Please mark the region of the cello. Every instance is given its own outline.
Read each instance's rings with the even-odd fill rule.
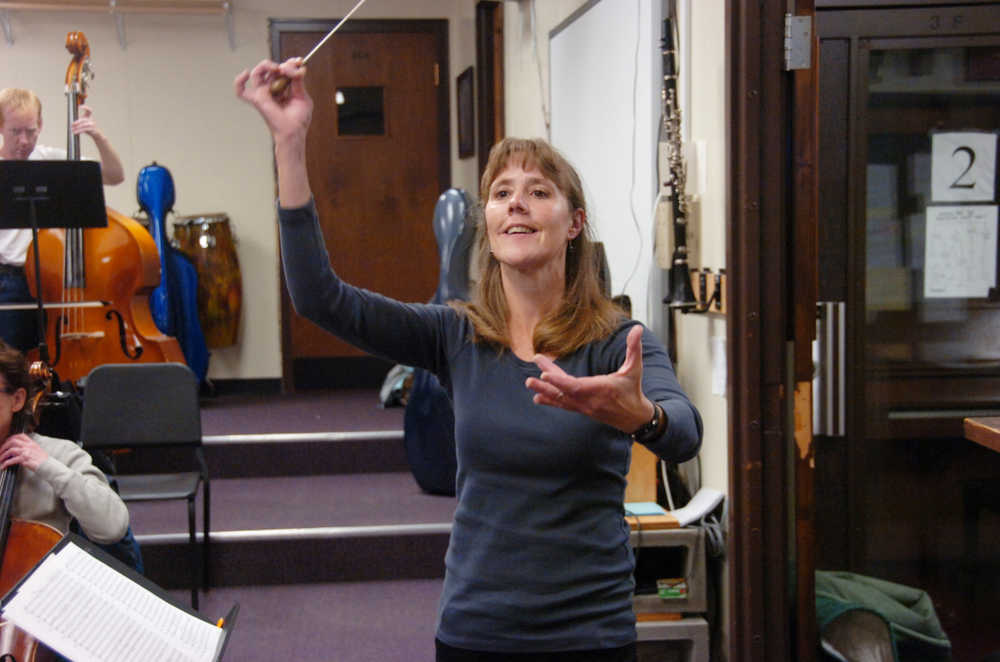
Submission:
[[[19,464],[0,471],[0,559],[0,594],[6,594],[62,539],[62,534],[52,526],[39,522],[18,519],[10,517],[18,474]],[[25,631],[6,621],[0,621],[0,654],[5,660],[9,656],[17,662],[53,662],[58,659],[55,653]],[[23,420],[27,422],[29,416],[36,416],[38,402],[50,388],[52,374],[43,362],[32,362],[29,374],[34,381],[41,381],[46,385],[25,404],[28,414]],[[11,432],[26,432],[27,425]]]
[[[149,293],[160,281],[160,268],[157,248],[150,234],[136,221],[107,207],[107,227],[39,230],[37,242],[31,245],[25,264],[26,276],[35,299],[59,305],[45,318],[45,345],[55,353],[49,364],[63,379],[76,383],[95,366],[108,363],[153,362],[186,362],[178,340],[163,333],[155,325],[149,307]],[[72,56],[65,78],[69,124],[78,118],[78,105],[86,100],[87,86],[91,77],[89,45],[83,32],[73,31],[67,34],[66,47]],[[68,129],[67,159],[80,159],[79,138]],[[35,263],[33,253],[38,250],[41,291],[36,291]],[[31,361],[41,358],[37,349],[28,353]]]
[[[201,384],[205,379],[209,358],[207,346],[198,315],[198,276],[193,263],[182,252],[168,243],[166,236],[166,213],[172,210],[175,196],[173,180],[169,170],[155,162],[141,169],[137,179],[137,196],[141,209],[148,214],[150,231],[159,252],[161,271],[160,285],[155,288],[150,297],[150,307],[154,322],[161,331],[177,338],[188,364]]]

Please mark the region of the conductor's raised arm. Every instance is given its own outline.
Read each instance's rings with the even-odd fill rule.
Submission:
[[[237,97],[252,105],[264,119],[273,138],[277,172],[279,206],[286,208],[296,208],[307,204],[312,196],[308,180],[305,156],[306,138],[311,120],[313,102],[305,88],[304,77],[307,69],[301,64],[302,58],[296,57],[279,64],[269,60],[262,61],[251,70],[245,70],[235,77],[234,86]],[[270,90],[271,82],[283,76],[292,81],[278,97],[273,96]]]

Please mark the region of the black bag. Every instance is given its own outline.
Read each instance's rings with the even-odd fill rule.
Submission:
[[[434,374],[418,368],[413,370],[413,376],[404,416],[404,443],[411,470],[419,486],[430,494],[454,496],[457,466],[453,407],[450,397]],[[468,212],[471,205],[468,195],[460,189],[450,187],[440,197],[435,206],[433,228],[441,260],[438,287],[430,303],[443,304],[452,300],[467,300],[469,293],[469,267],[476,230],[476,224]]]
[[[419,486],[430,494],[454,496],[456,492],[455,486],[457,465],[454,429],[455,420],[451,399],[434,374],[422,369],[414,369],[413,381],[404,415],[404,442],[407,458],[412,472]]]
[[[73,440],[78,440],[82,418],[82,395],[70,381],[59,381],[55,376],[52,390],[44,396],[39,404],[39,419],[35,431],[45,436]]]

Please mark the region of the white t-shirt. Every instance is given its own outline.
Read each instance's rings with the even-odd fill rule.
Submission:
[[[0,230],[0,264],[5,264],[17,266],[23,266],[28,248],[32,241],[32,232],[30,228]],[[64,149],[42,145],[37,145],[29,156],[29,160],[66,160],[68,154]]]

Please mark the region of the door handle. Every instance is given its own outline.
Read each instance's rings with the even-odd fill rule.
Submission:
[[[845,360],[846,348],[846,304],[841,301],[826,301],[817,303],[817,328],[816,339],[813,343],[814,376],[813,381],[813,436],[829,436],[840,437],[845,436],[846,424],[846,378]]]

